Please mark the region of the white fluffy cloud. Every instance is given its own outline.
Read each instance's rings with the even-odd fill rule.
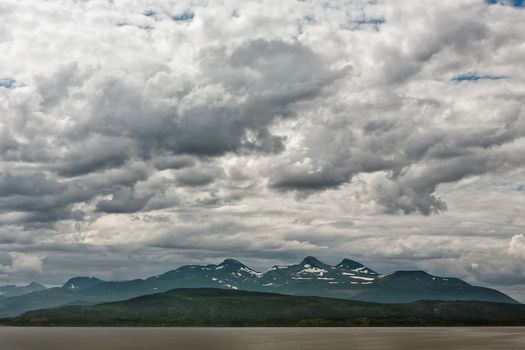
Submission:
[[[287,263],[309,253],[318,256],[350,255],[382,268],[426,268],[438,274],[456,272],[476,283],[497,284],[522,281],[522,272],[511,268],[515,257],[522,257],[520,236],[514,233],[523,226],[525,143],[525,62],[525,10],[506,1],[463,0],[459,1],[273,1],[266,2],[240,1],[58,0],[49,2],[5,0],[0,5],[0,195],[0,264],[7,267],[13,256],[47,256],[42,266],[50,283],[58,283],[73,273],[96,273],[101,276],[126,278],[158,271],[178,264],[225,257],[239,257],[262,268],[276,260]]]
[[[509,254],[518,258],[525,259],[525,238],[523,234],[519,234],[513,236],[509,244],[508,251],[509,249]]]

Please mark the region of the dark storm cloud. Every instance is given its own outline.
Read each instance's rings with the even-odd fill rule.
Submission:
[[[17,223],[44,222],[52,222],[65,219],[73,218],[74,213],[72,208],[72,204],[87,200],[95,194],[81,188],[66,186],[57,192],[49,193],[4,196],[0,198],[0,213],[21,213],[17,215],[11,220],[7,220],[8,222]]]
[[[284,143],[287,137],[281,136],[272,135],[267,128],[259,128],[254,135],[245,142],[244,147],[248,152],[253,151],[261,153],[269,153],[267,154],[278,153],[284,151],[285,147]]]
[[[160,170],[173,169],[180,169],[193,166],[195,164],[195,160],[191,157],[187,156],[160,156],[153,159],[153,163],[156,169]]]
[[[155,194],[136,197],[133,188],[137,181],[145,180],[150,175],[114,177],[115,172],[133,158],[147,160],[153,157],[153,165],[159,169],[177,169],[191,166],[195,162],[184,154],[216,157],[228,152],[280,153],[284,150],[285,137],[273,135],[268,128],[275,119],[294,117],[293,104],[318,96],[324,87],[332,83],[338,74],[329,70],[313,51],[296,42],[291,44],[280,41],[255,40],[242,45],[229,56],[223,51],[213,50],[203,55],[201,65],[211,85],[218,84],[235,98],[242,98],[243,102],[234,100],[222,103],[197,103],[182,111],[147,97],[139,86],[125,77],[106,77],[95,82],[97,92],[91,97],[90,108],[81,110],[80,123],[65,132],[70,143],[63,142],[64,150],[53,167],[57,174],[64,178],[79,177],[73,182],[62,180],[61,191],[54,189],[40,195],[37,204],[29,197],[20,196],[2,204],[2,210],[26,213],[16,220],[27,221],[51,221],[73,218],[72,205],[91,200],[100,195],[110,195],[113,199],[97,201],[97,211],[111,213],[128,213],[141,210]],[[57,106],[62,99],[67,99],[74,88],[82,87],[74,63],[60,68],[57,72],[42,80],[39,86],[43,99],[43,109]],[[177,183],[183,186],[203,186],[213,182],[217,174],[205,169],[191,168],[177,172]],[[4,141],[6,149],[17,146],[14,141]],[[159,152],[171,152],[178,155],[156,157]],[[45,211],[49,212],[49,219],[45,218]],[[34,186],[40,187],[35,181]]]
[[[110,200],[104,200],[96,204],[99,210],[105,212],[131,212],[141,210],[152,195],[143,196],[138,198],[134,196],[131,187],[139,181],[145,180],[149,175],[149,170],[145,165],[129,164],[119,169],[108,170],[100,172],[96,172],[70,180],[60,180],[51,173],[31,172],[19,172],[14,175],[8,172],[0,176],[0,213],[9,213],[16,212],[17,215],[1,220],[10,223],[17,223],[26,225],[38,223],[52,223],[57,221],[70,219],[75,220],[82,220],[83,212],[74,208],[74,204],[89,202],[101,195],[109,195],[114,197]]]
[[[436,188],[431,186],[423,188],[415,188],[407,184],[400,185],[399,183],[393,182],[386,185],[379,184],[374,189],[373,197],[382,208],[385,213],[392,214],[409,214],[414,212],[418,212],[424,215],[428,215],[441,212],[447,209],[446,203],[434,195]]]
[[[18,212],[18,214],[9,218],[3,220],[13,223],[54,222],[60,220],[72,218],[73,214],[72,207],[72,203],[83,200],[87,198],[81,189],[78,191],[67,184],[59,181],[47,173],[37,172],[20,172],[16,173],[6,172],[0,176],[0,213],[5,213]]]
[[[294,103],[313,98],[321,93],[323,87],[330,84],[336,77],[336,73],[329,70],[314,52],[298,43],[291,44],[277,41],[256,40],[245,44],[236,49],[229,57],[221,51],[207,52],[202,62],[203,69],[210,77],[210,85],[221,81],[227,92],[243,98],[244,102],[233,102],[217,105],[199,105],[180,116],[173,139],[167,140],[168,149],[183,153],[210,155],[216,155],[248,148],[273,153],[283,149],[282,138],[271,135],[267,127],[277,118],[285,118],[293,116],[292,107]]]
[[[220,172],[218,169],[196,168],[186,168],[178,171],[176,176],[177,182],[182,186],[201,186],[206,185],[212,183],[216,179]]]
[[[102,200],[97,203],[97,210],[107,213],[131,213],[136,212],[142,209],[146,204],[150,198],[150,196],[139,198],[136,197],[134,192],[132,188],[127,187],[123,187],[115,190],[113,192],[112,198],[109,200]]]
[[[424,215],[441,212],[447,209],[446,203],[435,195],[438,185],[457,181],[470,177],[515,168],[524,160],[525,153],[513,144],[525,136],[525,119],[523,109],[514,104],[507,110],[499,112],[497,125],[480,125],[475,128],[459,126],[435,124],[431,121],[421,120],[412,126],[396,118],[367,120],[344,123],[319,125],[305,144],[305,153],[299,158],[284,159],[273,168],[271,176],[271,186],[276,189],[309,193],[315,191],[338,187],[349,182],[358,174],[383,172],[383,180],[374,180],[369,186],[366,196],[380,205],[387,214],[407,214],[418,212]],[[443,106],[432,103],[431,107],[438,115]],[[360,125],[364,133],[359,136],[357,130]]]
[[[203,56],[201,64],[211,84],[221,84],[228,93],[242,98],[245,102],[209,103],[195,104],[181,112],[165,104],[152,102],[137,85],[123,77],[108,77],[96,82],[98,92],[92,97],[90,109],[81,111],[80,123],[65,133],[71,143],[63,143],[65,149],[53,167],[60,177],[81,177],[73,182],[61,181],[61,188],[50,188],[49,193],[40,193],[36,202],[29,196],[12,197],[1,205],[3,211],[17,211],[25,213],[16,220],[29,221],[54,221],[73,217],[72,205],[91,200],[99,195],[112,195],[113,199],[100,201],[95,205],[99,211],[112,213],[141,211],[154,194],[135,197],[133,187],[137,181],[144,180],[149,176],[113,178],[111,169],[121,168],[132,158],[153,159],[153,164],[160,169],[177,169],[191,166],[194,162],[191,158],[182,156],[155,156],[159,152],[218,157],[226,152],[278,153],[283,151],[285,137],[273,135],[268,128],[276,118],[293,118],[293,104],[319,95],[324,87],[337,78],[336,73],[329,70],[314,52],[298,43],[291,44],[278,41],[257,40],[241,45],[230,56],[219,50],[210,52]],[[42,80],[39,86],[43,99],[43,109],[55,107],[63,99],[67,99],[73,88],[81,86],[74,63],[60,68],[57,72]],[[212,183],[216,175],[203,169],[190,169],[177,173],[177,182],[183,186],[202,186]],[[5,150],[18,146],[15,141],[7,138],[3,141]],[[46,191],[38,182],[33,182],[33,187],[41,191]],[[49,212],[49,219],[45,218],[45,211]]]
[[[258,40],[241,45],[230,56],[222,51],[211,50],[202,55],[201,66],[207,78],[207,84],[213,85],[220,84],[227,94],[231,94],[236,99],[224,102],[198,103],[181,111],[171,106],[153,101],[143,95],[141,88],[125,78],[109,78],[100,82],[97,88],[100,92],[91,102],[92,110],[69,136],[73,139],[83,138],[95,133],[111,138],[123,138],[132,140],[142,155],[149,155],[160,151],[207,156],[220,156],[227,152],[236,152],[242,149],[273,153],[283,150],[283,138],[271,134],[267,127],[277,118],[293,117],[293,104],[316,96],[337,77],[337,73],[329,70],[314,52],[298,43],[290,44],[279,41]],[[183,102],[192,91],[188,90],[182,98]],[[94,161],[95,169],[99,162]],[[80,171],[84,168],[80,163]]]
[[[77,176],[110,168],[120,167],[126,162],[132,152],[133,145],[130,141],[123,138],[115,138],[105,137],[98,135],[94,135],[84,142],[76,144],[69,150],[60,163],[57,168],[58,174],[68,177]]]
[[[53,194],[64,191],[68,187],[64,184],[59,182],[48,174],[41,172],[33,172],[29,173],[21,172],[12,172],[6,171],[0,175],[0,197],[7,197],[17,195],[31,197]]]
[[[389,176],[388,184],[379,184],[375,194],[380,204],[390,213],[402,212],[409,213],[416,211],[426,215],[445,210],[447,205],[433,194],[439,184],[454,182],[468,177],[516,167],[524,158],[524,153],[511,147],[507,150],[503,147],[524,136],[523,127],[524,121],[522,111],[518,110],[501,119],[504,125],[498,128],[474,131],[462,129],[432,130],[422,133],[415,133],[407,137],[404,145],[403,162],[408,165],[417,162],[417,171],[413,165],[405,168],[401,171],[392,171]]]
[[[329,188],[337,187],[350,179],[344,171],[338,172],[337,169],[330,169],[312,174],[304,171],[306,169],[299,169],[293,170],[295,169],[285,170],[281,173],[275,173],[272,183],[272,187],[277,189],[288,190],[311,191],[323,190]]]
[[[69,88],[72,86],[81,84],[82,80],[79,74],[79,68],[77,63],[72,63],[65,66],[61,66],[55,73],[50,76],[45,76],[39,77],[38,86],[38,90],[42,98],[41,105],[44,110],[47,110],[56,106],[62,100],[69,96]]]

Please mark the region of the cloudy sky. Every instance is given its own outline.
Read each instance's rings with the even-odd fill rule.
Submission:
[[[0,284],[37,281],[54,286],[75,275],[93,275],[108,279],[144,277],[190,263],[215,263],[229,256],[263,271],[275,264],[296,262],[312,254],[330,264],[346,257],[356,259],[383,273],[398,269],[423,269],[434,274],[460,277],[472,283],[498,288],[525,302],[525,9],[522,1],[462,0],[439,1],[323,0],[285,1],[189,0],[1,0],[0,5],[0,279]]]

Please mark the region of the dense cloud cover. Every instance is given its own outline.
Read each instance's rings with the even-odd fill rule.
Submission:
[[[376,270],[425,268],[432,273],[458,276],[474,283],[498,287],[525,301],[525,136],[525,12],[522,2],[470,0],[432,1],[219,1],[87,0],[25,1],[5,0],[0,3],[0,192],[0,283],[33,280],[56,284],[73,274],[87,274],[105,278],[129,278],[160,272],[185,263],[217,261],[227,256],[263,269],[276,262],[294,262],[307,254],[333,262],[347,256],[367,263]]]

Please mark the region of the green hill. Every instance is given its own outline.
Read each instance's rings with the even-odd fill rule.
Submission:
[[[405,304],[383,304],[316,297],[294,296],[266,293],[204,288],[202,289],[178,289],[162,293],[140,297],[124,301],[88,306],[70,306],[44,310],[30,311],[18,317],[1,320],[0,324],[18,326],[440,326],[525,325],[525,305],[517,304],[468,301],[421,301]]]

